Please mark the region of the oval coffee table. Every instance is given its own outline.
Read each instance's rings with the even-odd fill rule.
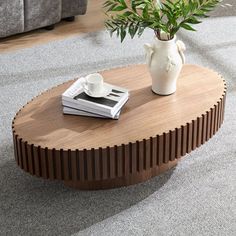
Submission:
[[[203,144],[213,136],[223,123],[226,91],[225,81],[218,74],[208,69],[193,65],[185,65],[178,81],[177,92],[169,96],[158,96],[151,92],[151,81],[146,65],[136,65],[128,67],[115,69],[101,72],[107,82],[128,88],[130,92],[130,99],[123,109],[119,120],[104,119],[66,115],[62,115],[61,94],[74,82],[72,81],[62,84],[43,93],[31,101],[16,114],[12,124],[16,163],[24,170],[39,177],[61,180],[68,186],[81,189],[103,189],[130,185],[146,180],[167,170],[177,164],[178,159]]]

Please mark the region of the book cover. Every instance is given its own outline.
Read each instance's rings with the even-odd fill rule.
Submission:
[[[94,117],[106,119],[111,118],[111,117],[104,116],[94,113],[81,110],[65,106],[63,108],[63,112],[64,114],[73,115],[77,115],[90,117]],[[114,117],[113,119],[119,119],[120,113],[120,111],[118,111],[118,112]]]
[[[121,109],[128,100],[128,97],[126,97],[124,101],[117,106],[117,112],[113,114],[112,114],[108,112],[103,111],[97,107],[92,108],[90,107],[85,106],[80,104],[76,104],[72,102],[65,100],[62,101],[62,105],[66,107],[68,107],[80,110],[85,111],[92,113],[98,114],[99,115],[108,117],[113,118],[114,118],[118,111],[121,110]]]

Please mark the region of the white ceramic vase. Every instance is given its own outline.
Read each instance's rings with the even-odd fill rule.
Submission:
[[[144,47],[146,51],[146,59],[152,79],[152,89],[154,93],[161,95],[170,95],[176,91],[176,86],[177,80],[183,65],[185,63],[185,59],[184,54],[185,46],[183,42],[178,40],[176,43],[176,36],[172,39],[167,41],[163,41],[156,38],[153,44],[145,44]]]

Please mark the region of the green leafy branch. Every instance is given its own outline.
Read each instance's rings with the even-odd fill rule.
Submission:
[[[221,0],[165,0],[161,3],[156,0],[107,0],[104,4],[105,11],[108,18],[105,23],[106,28],[110,31],[111,35],[116,32],[117,36],[121,38],[122,43],[128,33],[132,38],[136,35],[141,36],[146,27],[152,29],[160,40],[164,40],[162,38],[163,31],[167,37],[167,40],[172,39],[181,27],[187,30],[195,31],[192,25],[201,23],[200,18],[208,17],[207,13],[213,10]]]

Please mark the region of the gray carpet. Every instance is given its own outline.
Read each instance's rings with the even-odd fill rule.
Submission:
[[[216,70],[222,74],[227,81],[228,87],[225,122],[219,132],[205,145],[183,158],[175,169],[141,184],[124,188],[102,191],[78,191],[67,188],[60,182],[47,181],[30,176],[19,169],[14,162],[11,132],[11,121],[16,111],[29,100],[40,92],[52,86],[80,75],[108,68],[143,62],[144,56],[143,44],[152,40],[153,36],[152,32],[147,31],[142,39],[128,40],[121,44],[116,38],[110,39],[108,33],[102,32],[76,37],[10,53],[0,54],[0,228],[0,235],[162,235],[236,235],[236,106],[236,29],[235,7],[227,10],[219,8],[212,18],[207,19],[203,24],[198,26],[198,33],[180,32],[178,36],[187,44],[186,54],[188,63],[196,63]]]

